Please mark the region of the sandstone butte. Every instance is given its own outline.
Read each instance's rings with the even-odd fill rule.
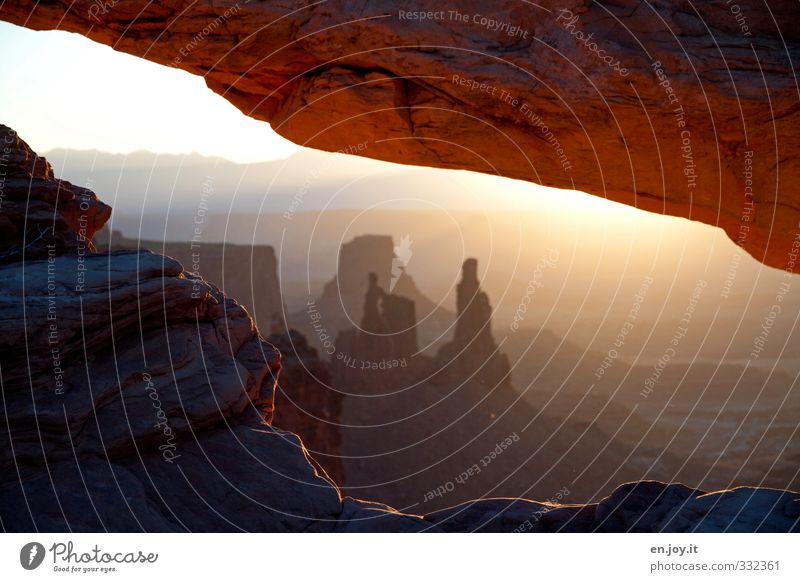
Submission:
[[[205,77],[207,85],[248,115],[269,122],[278,133],[301,145],[397,162],[486,172],[563,188],[573,188],[653,212],[685,217],[721,227],[742,248],[767,265],[795,271],[796,236],[800,235],[800,130],[800,90],[795,71],[800,58],[800,24],[795,3],[787,0],[720,2],[557,0],[480,2],[466,0],[449,9],[432,0],[421,0],[404,9],[387,0],[366,2],[212,1],[77,0],[73,2],[20,0],[0,7],[1,19],[37,30],[59,29],[78,33],[118,50]]]

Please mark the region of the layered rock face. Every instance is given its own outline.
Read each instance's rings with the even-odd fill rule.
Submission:
[[[282,353],[280,378],[276,386],[275,400],[279,409],[274,418],[275,426],[297,434],[331,479],[338,484],[343,478],[340,451],[341,434],[338,427],[343,395],[331,386],[329,366],[308,343],[306,338],[296,330],[286,331],[284,327],[285,314],[278,281],[277,261],[273,247],[264,245],[249,246],[195,241],[179,242],[127,239],[116,233],[103,229],[96,238],[95,243],[100,251],[142,249],[160,252],[187,266],[194,277],[202,277],[219,285],[223,292],[238,299],[262,330],[270,329],[269,343]]]
[[[35,29],[63,29],[79,33],[128,53],[204,76],[208,85],[250,116],[271,122],[277,132],[302,145],[398,162],[488,172],[565,188],[574,188],[651,211],[685,217],[718,226],[758,260],[777,267],[794,269],[800,209],[800,147],[798,94],[793,65],[800,59],[800,33],[793,1],[770,0],[768,11],[758,0],[741,0],[734,13],[729,4],[658,0],[643,5],[633,0],[602,4],[581,0],[543,0],[537,3],[463,1],[453,8],[422,0],[407,8],[382,0],[359,6],[340,0],[298,7],[295,2],[173,2],[166,5],[137,0],[121,2],[27,0],[3,5],[0,18]]]
[[[277,260],[273,247],[266,245],[241,245],[226,243],[211,243],[198,240],[183,242],[124,238],[120,233],[104,229],[99,232],[94,241],[100,251],[145,249],[177,259],[193,276],[214,282],[227,296],[234,297],[246,308],[262,331],[284,331],[285,310],[283,306],[277,274]]]
[[[207,282],[188,273],[176,260],[146,251],[93,252],[92,240],[66,222],[59,232],[63,240],[83,242],[86,247],[49,242],[27,247],[0,266],[0,310],[5,325],[0,347],[0,373],[4,403],[0,444],[0,519],[6,531],[265,531],[334,530],[357,518],[362,505],[343,502],[337,489],[311,459],[297,436],[268,426],[272,417],[275,380],[280,368],[280,353],[261,338],[250,316],[241,306]],[[29,200],[34,208],[51,201],[50,192],[69,187],[53,178],[48,165],[17,138],[7,159],[31,161],[4,166],[3,195],[10,200]],[[95,202],[103,211],[90,233],[101,226],[111,209]],[[51,216],[60,217],[60,207],[51,204]]]
[[[54,257],[68,251],[81,252],[94,250],[91,241],[95,233],[110,217],[112,208],[98,201],[94,193],[63,180],[55,180],[50,164],[30,150],[12,128],[0,124],[0,202],[2,206],[0,217],[0,263],[30,258]]]

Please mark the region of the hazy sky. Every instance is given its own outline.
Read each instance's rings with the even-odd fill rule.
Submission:
[[[202,78],[179,70],[155,64],[111,49],[76,34],[59,31],[33,31],[0,21],[0,76],[3,80],[0,90],[0,122],[13,127],[36,151],[44,152],[57,147],[77,149],[96,149],[117,153],[127,153],[144,149],[161,153],[198,153],[222,157],[239,162],[261,161],[286,157],[300,148],[272,132],[268,124],[246,117],[228,102],[208,89]]]
[[[242,163],[285,158],[302,149],[275,133],[268,124],[246,117],[227,101],[207,88],[202,78],[122,53],[76,34],[60,31],[35,31],[0,22],[0,78],[4,79],[0,93],[0,122],[11,126],[38,152],[45,153],[53,149],[96,150],[125,154],[139,150],[178,154],[198,153]],[[534,184],[467,172],[462,178],[483,198],[486,192],[494,192],[495,204],[545,205],[554,210],[627,216],[635,210],[578,192],[549,189]],[[413,168],[404,168],[363,159],[351,159],[349,165],[352,176],[388,172],[410,172]],[[445,173],[454,180],[457,174]]]

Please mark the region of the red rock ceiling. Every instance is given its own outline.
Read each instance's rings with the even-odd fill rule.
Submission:
[[[796,2],[743,0],[706,2],[556,1],[457,2],[448,7],[430,0],[399,9],[393,1],[251,2],[77,0],[3,3],[0,18],[32,29],[60,29],[76,32],[125,52],[204,76],[209,87],[252,117],[270,122],[277,132],[301,145],[397,162],[488,172],[563,188],[574,188],[651,211],[685,217],[722,227],[732,239],[765,264],[794,270],[795,239],[800,235],[800,160],[800,91],[796,73],[800,57],[800,22]]]

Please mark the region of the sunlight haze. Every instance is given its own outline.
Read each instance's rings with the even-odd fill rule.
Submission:
[[[0,53],[6,57],[0,61],[0,72],[5,84],[15,90],[0,92],[0,108],[7,124],[13,121],[15,128],[36,151],[44,152],[54,148],[95,149],[115,153],[130,153],[137,150],[181,154],[196,152],[210,156],[218,156],[241,163],[284,158],[301,149],[273,132],[268,124],[245,116],[226,100],[205,87],[203,79],[180,70],[155,64],[114,50],[76,34],[58,31],[32,31],[0,21]]]

